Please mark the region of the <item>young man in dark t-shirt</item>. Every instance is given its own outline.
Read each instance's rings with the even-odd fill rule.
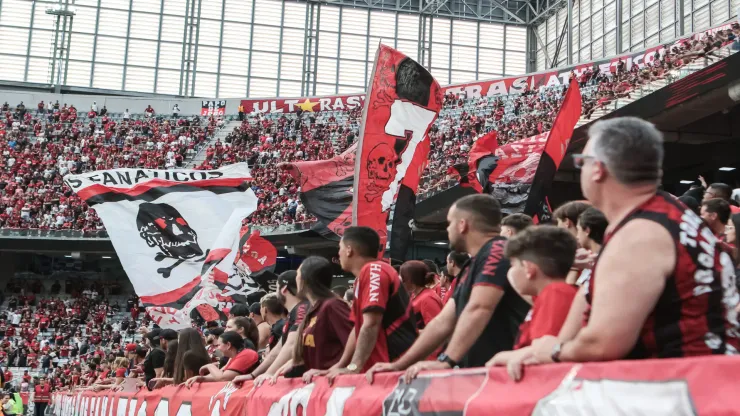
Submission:
[[[355,299],[352,305],[350,318],[354,323],[354,330],[350,333],[341,359],[328,371],[311,370],[303,377],[306,379],[314,375],[326,374],[330,382],[339,375],[360,373],[365,371],[377,363],[387,363],[395,360],[407,351],[416,338],[416,324],[408,293],[395,269],[386,262],[377,260],[380,239],[376,231],[368,227],[348,227],[339,243],[339,258],[342,269],[355,275]]]
[[[395,363],[377,365],[368,372],[368,379],[372,381],[372,373],[380,371],[397,371],[407,369],[405,377],[406,381],[413,379],[420,371],[482,366],[497,352],[512,349],[516,334],[529,309],[529,305],[515,292],[506,278],[510,263],[502,254],[507,239],[500,237],[501,210],[498,201],[490,195],[479,194],[461,198],[450,209],[447,217],[449,224],[447,230],[451,248],[456,251],[469,253],[472,257],[459,279],[452,297],[438,316],[428,325],[413,346]],[[447,341],[449,341],[443,353],[438,356],[437,361],[421,361]]]
[[[260,308],[260,314],[264,320],[270,327],[270,331],[267,344],[270,349],[274,348],[281,339],[283,335],[283,331],[286,319],[285,312],[285,308],[275,294],[268,294],[261,299],[259,304]]]

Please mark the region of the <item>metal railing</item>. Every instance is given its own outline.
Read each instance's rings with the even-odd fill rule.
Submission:
[[[0,231],[0,238],[25,239],[78,239],[82,240],[93,239],[100,239],[105,240],[109,239],[107,231],[103,230],[86,231],[80,230],[53,230],[31,229],[24,229],[2,228]]]

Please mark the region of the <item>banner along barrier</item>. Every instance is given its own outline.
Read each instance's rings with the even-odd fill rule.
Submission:
[[[473,81],[447,86],[442,88],[444,94],[464,94],[467,99],[521,93],[527,90],[535,90],[542,86],[567,85],[572,70],[579,76],[588,69],[599,69],[601,73],[616,72],[619,61],[623,59],[627,72],[635,64],[640,68],[653,63],[656,51],[662,57],[665,52],[665,46],[672,46],[688,40],[701,39],[708,35],[712,35],[721,30],[729,29],[733,21],[637,52],[627,52],[616,56],[599,59],[589,62],[536,73],[490,80]],[[258,112],[263,113],[291,113],[299,111],[310,112],[337,111],[362,107],[365,101],[365,92],[359,92],[355,94],[313,97],[246,99],[240,101],[246,113]]]
[[[521,383],[512,382],[503,368],[461,370],[424,373],[408,385],[399,380],[400,373],[379,374],[371,386],[362,375],[339,377],[331,387],[323,377],[306,386],[300,379],[282,379],[272,386],[267,383],[258,388],[247,382],[240,389],[225,383],[204,383],[192,388],[173,386],[151,392],[126,393],[84,392],[75,394],[60,392],[53,396],[53,415],[60,416],[216,416],[226,415],[253,416],[426,415],[541,415],[564,414],[597,415],[609,408],[609,414],[641,414],[678,416],[732,414],[736,407],[736,375],[740,369],[740,357],[712,357],[577,364],[568,363],[528,367]]]

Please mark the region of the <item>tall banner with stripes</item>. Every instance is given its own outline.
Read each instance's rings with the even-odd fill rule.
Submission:
[[[381,253],[384,249],[388,237],[387,224],[391,208],[395,206],[394,216],[404,217],[399,221],[394,217],[395,241],[391,241],[391,251],[401,258],[405,252],[410,232],[408,223],[413,216],[413,208],[421,174],[428,162],[427,158],[430,148],[428,132],[442,107],[442,94],[440,85],[425,68],[395,49],[381,44],[377,52],[374,69],[370,81],[355,160],[354,193],[352,213],[354,225],[367,226],[376,230],[381,238]]]
[[[219,307],[219,297],[224,293],[245,295],[262,290],[242,269],[240,240],[242,221],[257,208],[257,199],[250,187],[252,177],[245,162],[209,171],[186,170],[117,169],[65,176],[64,180],[102,219],[122,265],[148,312],[161,327],[177,328],[190,327],[190,312],[199,306],[198,311]]]

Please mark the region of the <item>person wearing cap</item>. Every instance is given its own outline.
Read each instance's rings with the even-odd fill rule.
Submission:
[[[285,322],[282,336],[275,348],[270,351],[263,361],[252,373],[236,377],[233,381],[238,383],[249,380],[255,380],[255,384],[259,385],[266,380],[274,375],[283,365],[291,359],[294,347],[297,337],[297,330],[303,319],[307,311],[310,304],[305,300],[299,297],[298,292],[296,278],[297,272],[293,270],[281,273],[278,277],[278,282],[277,295],[286,310],[290,310],[288,318]]]
[[[153,329],[146,334],[145,337],[151,349],[144,362],[144,367],[145,381],[148,387],[150,379],[162,377],[164,370],[164,363],[166,354],[165,349],[168,340],[177,339],[177,333],[172,330]]]
[[[255,302],[249,306],[249,317],[253,320],[257,327],[259,334],[259,341],[258,350],[263,351],[266,347],[270,338],[270,324],[265,321],[262,315],[261,310],[261,306],[260,302]]]

